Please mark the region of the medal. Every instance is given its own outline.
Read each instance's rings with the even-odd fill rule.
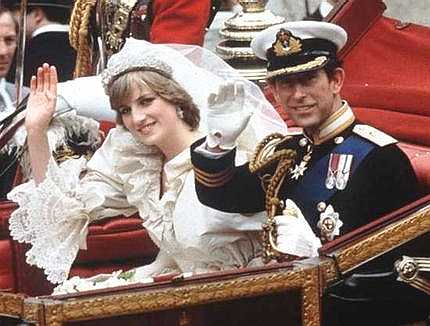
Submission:
[[[317,222],[317,226],[321,231],[321,236],[322,240],[329,241],[333,240],[336,235],[337,237],[340,233],[340,229],[343,225],[343,223],[339,217],[339,213],[335,212],[332,205],[328,205],[324,211],[320,213],[320,218],[318,224]]]
[[[344,190],[346,187],[349,178],[351,166],[352,165],[353,155],[349,154],[341,154],[339,159],[338,170],[336,174],[336,181],[335,185],[338,190]]]
[[[330,155],[326,180],[325,181],[325,185],[327,189],[333,189],[336,183],[336,176],[338,169],[340,154],[332,153]]]
[[[331,153],[330,155],[328,167],[326,180],[325,181],[325,185],[327,189],[331,189],[335,188],[339,190],[344,190],[346,187],[349,178],[351,166],[352,165],[353,155],[349,154],[345,154]]]
[[[297,163],[294,167],[289,169],[290,174],[290,178],[294,180],[298,180],[301,176],[303,176],[308,167],[307,166],[311,158],[311,156],[313,149],[311,145],[308,145],[306,154],[303,156],[302,160],[298,165]]]

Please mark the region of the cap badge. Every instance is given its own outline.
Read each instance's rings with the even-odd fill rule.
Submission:
[[[272,46],[274,52],[276,56],[285,56],[296,53],[300,52],[302,50],[302,46],[301,39],[293,36],[291,32],[283,28],[281,28],[276,35],[276,40]]]

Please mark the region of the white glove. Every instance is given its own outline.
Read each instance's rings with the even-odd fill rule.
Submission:
[[[208,128],[207,145],[211,148],[219,147],[224,150],[232,150],[236,145],[236,140],[247,125],[252,114],[252,112],[244,109],[245,95],[243,82],[238,81],[234,82],[230,82],[220,85],[218,94],[210,94],[208,101],[208,107],[207,122]]]
[[[321,247],[321,243],[320,238],[316,237],[300,210],[292,200],[287,199],[285,202],[285,208],[282,215],[275,216],[274,219],[277,226],[277,239],[276,241],[278,249],[283,253],[300,257],[313,257],[318,256],[318,248]]]
[[[116,114],[111,108],[109,98],[105,93],[102,85],[100,76],[92,76],[88,77],[83,77],[64,82],[58,84],[58,90],[56,110],[56,115],[70,110],[76,110],[77,114],[94,119],[98,121],[108,121],[115,122]]]

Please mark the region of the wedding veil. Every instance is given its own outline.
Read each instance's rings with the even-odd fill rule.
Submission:
[[[241,149],[249,152],[253,151],[257,143],[268,134],[275,132],[286,133],[286,125],[273,107],[266,99],[259,87],[253,83],[240,76],[237,71],[212,52],[199,46],[175,44],[153,44],[146,41],[128,38],[123,48],[109,59],[107,67],[102,74],[102,85],[107,90],[110,82],[118,75],[133,70],[146,69],[157,70],[169,75],[181,85],[190,95],[200,111],[201,119],[199,130],[206,135],[207,99],[211,93],[217,93],[219,86],[227,81],[233,79],[239,81],[244,85],[245,95],[245,109],[254,112],[247,127],[238,140],[238,144]],[[106,95],[102,94],[103,90],[98,78],[95,78],[91,90],[91,95],[94,108],[89,111],[84,99],[82,104],[76,103],[75,107],[79,113],[96,118],[100,115],[106,117],[102,112],[97,111],[106,109]],[[93,99],[101,98],[96,102],[105,104],[99,107]],[[71,88],[72,83],[80,82],[79,79],[69,82]],[[62,92],[67,93],[67,89]]]

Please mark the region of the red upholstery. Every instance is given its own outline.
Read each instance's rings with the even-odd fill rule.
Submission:
[[[130,218],[113,218],[91,225],[89,234],[87,240],[88,246],[88,250],[84,250],[80,251],[77,260],[80,263],[89,263],[104,262],[112,260],[125,259],[137,259],[141,257],[152,257],[155,252],[154,244],[150,239],[148,233],[142,226],[142,220],[138,216]]]
[[[11,212],[15,206],[11,203],[0,203],[0,288],[4,291],[14,291],[16,288],[15,267],[15,263],[13,259],[14,254],[13,241],[9,238],[8,225],[7,221]]]
[[[430,146],[430,133],[427,128],[430,124],[430,67],[428,61],[430,50],[430,28],[412,24],[400,30],[396,21],[382,16],[344,58],[344,67],[346,71],[347,80],[343,88],[343,97],[347,99],[352,106],[372,109],[376,111],[359,112],[361,117],[365,117],[373,124],[405,142]]]
[[[430,147],[425,147],[417,145],[401,143],[399,145],[403,151],[404,151],[411,161],[413,167],[420,183],[423,187],[426,192],[430,194]]]

